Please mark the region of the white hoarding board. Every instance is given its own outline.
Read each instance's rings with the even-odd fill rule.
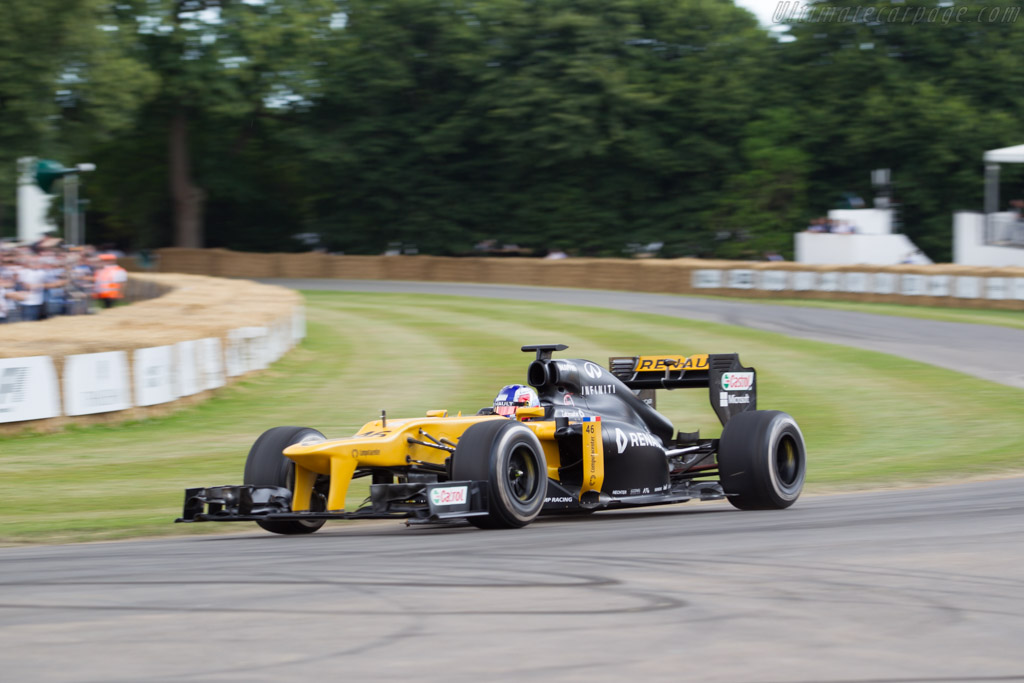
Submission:
[[[806,271],[798,271],[793,274],[793,289],[796,291],[806,291],[816,289],[817,273]]]
[[[818,290],[828,292],[838,291],[840,289],[839,284],[839,278],[840,274],[836,272],[824,272],[819,274]]]
[[[901,294],[908,296],[918,296],[926,294],[925,276],[917,274],[903,274],[901,280]]]
[[[896,274],[892,273],[881,273],[874,273],[872,278],[874,286],[873,291],[877,294],[893,294],[896,290]]]
[[[168,345],[134,350],[133,360],[135,397],[136,406],[146,406],[169,402],[177,399],[174,374],[174,346]]]
[[[268,328],[263,326],[246,326],[233,331],[239,333],[245,341],[246,364],[247,370],[254,370],[265,369],[269,364]]]
[[[927,277],[927,290],[929,296],[940,297],[946,297],[950,295],[950,288],[951,278],[947,275],[935,275]]]
[[[1024,300],[1024,278],[1013,278],[1012,298],[1019,300]]]
[[[752,289],[754,286],[754,271],[745,269],[729,270],[729,287],[735,289]]]
[[[864,293],[869,291],[869,274],[861,272],[850,272],[845,274],[844,281],[844,291],[854,293]]]
[[[986,282],[986,297],[991,300],[1003,300],[1007,298],[1007,279],[1000,277],[989,277]]]
[[[293,341],[297,343],[303,339],[306,335],[306,325],[305,310],[303,306],[298,306],[293,310],[292,321],[292,331]]]
[[[228,374],[234,376],[254,370],[267,368],[269,361],[268,328],[263,326],[248,326],[231,330],[228,334],[227,351],[226,355]]]
[[[199,341],[201,360],[200,366],[202,370],[200,384],[202,390],[211,390],[225,385],[224,364],[224,356],[219,338],[204,338]]]
[[[245,364],[245,340],[233,330],[228,333],[224,347],[225,369],[227,376],[232,377],[238,376],[245,373],[248,369]]]
[[[200,343],[195,340],[178,342],[175,346],[176,392],[178,396],[189,396],[201,391],[199,372],[198,358]]]
[[[694,270],[692,276],[692,287],[696,289],[711,288],[721,288],[722,284],[722,270],[717,270],[702,269],[698,270]]]
[[[60,415],[59,385],[51,357],[41,356],[0,359],[0,423],[14,422],[50,418]]]
[[[788,288],[788,272],[779,270],[761,271],[759,288],[763,290],[772,291],[782,291]]]
[[[66,356],[63,376],[66,414],[72,416],[124,410],[132,407],[127,357],[124,351],[98,353]]]
[[[955,287],[955,296],[959,298],[980,298],[981,290],[981,278],[974,276],[960,276],[956,278]]]

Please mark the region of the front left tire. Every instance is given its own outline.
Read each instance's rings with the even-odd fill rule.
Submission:
[[[283,450],[289,446],[299,443],[312,437],[324,440],[324,436],[318,431],[311,428],[288,426],[271,428],[260,436],[250,449],[244,470],[243,483],[247,485],[283,487],[293,491],[294,485],[294,462],[283,455]],[[326,520],[257,520],[257,524],[263,529],[273,533],[285,535],[296,535],[313,533],[322,527]]]
[[[527,525],[538,516],[544,503],[547,487],[547,467],[543,449],[538,439],[531,429],[516,421],[502,419],[483,422],[471,426],[463,433],[452,456],[452,479],[457,480],[485,480],[489,483],[488,515],[468,517],[468,521],[479,528],[519,528]]]

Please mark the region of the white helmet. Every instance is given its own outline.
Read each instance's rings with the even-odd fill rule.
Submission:
[[[534,389],[525,385],[513,384],[504,386],[499,392],[494,401],[494,410],[495,414],[514,418],[516,409],[520,407],[536,407],[540,405],[538,395]]]

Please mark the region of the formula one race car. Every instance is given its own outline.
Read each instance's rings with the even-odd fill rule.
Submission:
[[[446,411],[432,410],[424,418],[390,419],[384,413],[349,438],[327,439],[313,428],[277,427],[264,432],[252,446],[244,469],[244,485],[186,489],[183,522],[218,521],[253,521],[266,530],[283,535],[316,532],[328,519],[405,518],[416,523],[464,518],[479,528],[522,528],[542,513],[565,513],[727,498],[734,507],[746,510],[787,508],[797,500],[805,479],[806,457],[803,436],[793,417],[781,412],[756,410],[755,370],[741,365],[738,354],[665,355],[611,358],[608,369],[583,359],[552,359],[552,353],[568,348],[561,344],[523,346],[522,351],[537,353],[526,373],[538,405],[514,407],[505,416],[487,407],[474,416],[449,416]],[[701,439],[698,433],[677,433],[668,419],[654,408],[653,389],[709,388],[712,407],[723,425],[721,439]],[[345,510],[346,495],[353,478],[371,477],[370,495],[357,509]]]

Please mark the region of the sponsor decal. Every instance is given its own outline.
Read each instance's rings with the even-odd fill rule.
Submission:
[[[351,456],[354,458],[380,455],[380,449],[362,449],[354,448],[351,453]]]
[[[574,499],[571,497],[567,497],[564,496],[560,497],[549,497],[545,498],[545,503],[573,503]]]
[[[627,447],[633,447],[648,446],[661,448],[661,444],[652,435],[642,432],[627,432],[617,427],[615,432],[617,450],[619,454],[623,453]]]
[[[627,490],[613,490],[611,495],[627,495]]]
[[[583,449],[584,480],[581,487],[580,494],[581,500],[584,493],[591,491],[600,491],[604,480],[604,454],[600,419],[584,420],[582,433]]]
[[[633,371],[699,370],[708,369],[708,354],[699,354],[690,357],[676,356],[656,356],[650,357],[642,356],[638,358]]]
[[[453,487],[439,487],[431,489],[430,493],[431,503],[435,506],[453,505],[464,504],[467,502],[467,486],[457,486]]]
[[[728,394],[720,394],[723,396],[728,396],[728,404],[750,404],[750,396],[747,394],[738,395]]]
[[[585,418],[585,412],[579,408],[573,408],[569,409],[556,407],[554,410],[554,417],[577,418]]]
[[[14,404],[19,404],[24,401],[25,393],[25,381],[28,374],[28,367],[20,367],[16,366],[4,368],[0,374],[0,413],[14,412]]]
[[[629,490],[629,495],[640,495],[641,488],[634,488]]]
[[[612,384],[600,384],[598,385],[586,385],[582,387],[581,395],[586,396],[598,394],[616,394],[616,387]]]
[[[586,362],[583,369],[586,375],[592,379],[599,379],[602,375],[602,370],[599,366],[594,363],[590,362]]]
[[[719,406],[724,408],[728,406],[728,394],[724,393],[719,393]]]
[[[721,383],[723,389],[729,391],[746,391],[752,389],[754,384],[754,372],[727,372],[722,374]]]
[[[572,397],[572,393],[566,393],[563,398],[563,404],[566,405],[573,406],[575,405]]]

